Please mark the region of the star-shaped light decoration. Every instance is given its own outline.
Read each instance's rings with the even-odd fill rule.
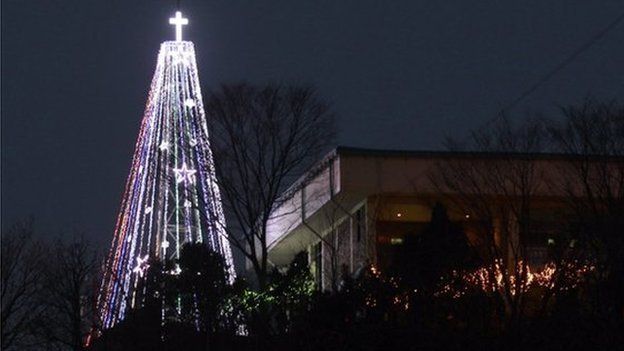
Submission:
[[[140,277],[143,277],[145,273],[149,267],[148,260],[148,255],[143,256],[145,257],[137,257],[137,264],[133,270],[133,272],[138,273]]]
[[[197,145],[198,143],[198,141],[194,138],[192,138],[189,143],[191,147],[193,147]]]
[[[183,206],[186,208],[188,208],[192,207],[192,205],[191,201],[187,200],[185,201]]]
[[[196,170],[188,168],[186,164],[184,162],[181,168],[174,168],[173,170],[175,174],[176,179],[176,183],[180,183],[186,181],[190,183],[194,183]]]
[[[159,146],[159,149],[162,151],[164,151],[168,150],[169,146],[169,143],[167,141],[163,141]]]

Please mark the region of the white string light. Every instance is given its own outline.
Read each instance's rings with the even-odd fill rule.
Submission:
[[[201,104],[201,93],[193,43],[182,40],[182,26],[189,23],[179,12],[170,21],[176,28],[176,40],[162,43],[154,76],[135,150],[134,156],[114,234],[98,299],[98,307],[104,330],[110,328],[124,318],[128,308],[141,306],[145,298],[139,283],[149,267],[148,257],[163,261],[177,261],[183,244],[204,242],[224,257],[231,283],[235,277],[231,249],[224,230],[225,221],[211,153],[205,114]]]

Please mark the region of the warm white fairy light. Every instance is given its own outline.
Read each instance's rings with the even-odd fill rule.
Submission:
[[[519,292],[525,293],[534,287],[538,287],[563,291],[575,288],[586,279],[588,274],[595,271],[595,266],[589,262],[565,261],[557,263],[549,262],[540,271],[533,271],[530,266],[519,261],[516,268],[517,272],[523,272],[519,281],[514,274],[505,274],[505,269],[501,260],[496,260],[493,264],[479,268],[473,271],[453,271],[450,278],[451,284],[442,277],[436,296],[449,296],[453,298],[458,298],[464,295],[468,289],[475,288],[487,293],[492,293],[498,291],[503,293],[507,291],[514,296]],[[456,283],[457,278],[464,283],[460,288]]]

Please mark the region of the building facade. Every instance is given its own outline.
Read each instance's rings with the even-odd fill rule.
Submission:
[[[306,251],[318,286],[326,291],[336,289],[343,274],[356,274],[370,263],[382,269],[392,266],[399,250],[408,236],[418,235],[430,221],[432,209],[436,204],[444,204],[451,221],[461,225],[470,243],[477,251],[484,250],[485,239],[480,229],[484,223],[483,208],[479,206],[480,201],[490,204],[498,210],[487,217],[495,244],[509,260],[526,259],[533,265],[543,264],[548,257],[548,246],[556,240],[554,233],[563,218],[567,218],[566,197],[562,190],[551,183],[565,159],[560,155],[526,155],[477,153],[394,151],[338,147],[318,163],[284,195],[286,199],[274,211],[268,227],[269,262],[276,266],[287,265],[298,252]],[[478,164],[483,172],[482,179],[487,179],[498,172],[510,172],[511,179],[526,168],[532,177],[530,203],[527,207],[518,186],[484,186],[480,192],[475,189],[454,189],[441,180],[458,171],[452,167],[463,163],[473,173],[464,175],[457,173],[455,177],[464,178],[473,177]],[[523,211],[531,210],[531,224],[519,219],[514,204],[523,203]],[[518,233],[524,230],[525,234],[520,238]]]

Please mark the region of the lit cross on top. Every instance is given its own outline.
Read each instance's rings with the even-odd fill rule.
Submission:
[[[183,18],[180,11],[176,11],[176,16],[172,18],[169,19],[169,24],[174,25],[175,25],[176,29],[176,41],[182,41],[182,26],[184,25],[188,25],[189,22],[187,18]]]

